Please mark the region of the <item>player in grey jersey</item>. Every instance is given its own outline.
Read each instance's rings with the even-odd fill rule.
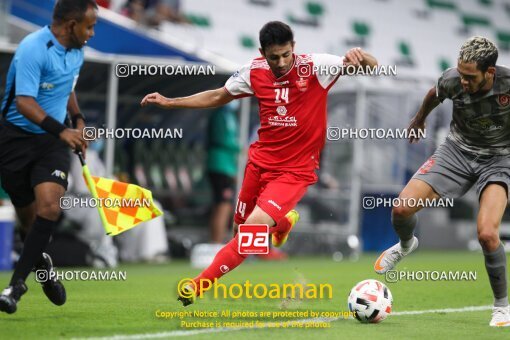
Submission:
[[[484,37],[474,37],[469,39],[462,45],[458,59],[457,67],[445,71],[439,79],[437,85],[427,93],[419,110],[409,125],[409,130],[421,130],[425,128],[425,120],[429,113],[445,99],[449,97],[453,102],[453,117],[449,134],[446,140],[415,174],[400,194],[400,199],[436,199],[440,197],[459,197],[465,194],[472,186],[476,184],[480,207],[477,219],[478,238],[483,250],[485,263],[494,297],[494,305],[490,326],[510,327],[510,313],[507,292],[507,264],[505,252],[499,238],[499,226],[508,202],[508,190],[510,186],[510,69],[496,65],[498,51],[495,45]],[[420,210],[421,206],[411,207],[402,204],[392,209],[391,217],[394,228],[401,241],[383,252],[376,261],[374,267],[377,273],[382,274],[391,269],[404,257],[417,248],[418,240],[413,234],[417,221],[416,212]]]
[[[464,86],[461,82],[461,75],[456,68],[447,69],[439,79],[436,89],[436,99],[442,102],[447,98],[453,100],[453,118],[451,124],[450,134],[448,138],[465,151],[479,155],[510,155],[510,69],[502,66],[495,66],[495,72],[493,76],[492,86],[483,92],[483,87],[490,85],[488,80],[481,78],[482,86],[478,85],[479,91],[472,92],[469,83]],[[468,82],[470,75],[463,74]]]

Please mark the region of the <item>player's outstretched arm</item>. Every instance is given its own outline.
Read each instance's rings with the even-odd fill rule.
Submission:
[[[440,100],[437,98],[436,91],[436,87],[432,87],[425,96],[421,106],[416,114],[413,118],[408,128],[409,131],[414,130],[425,130],[425,120],[432,110],[440,104]],[[412,136],[418,136],[417,132],[415,134],[409,134],[411,135],[410,139],[410,143],[416,142],[420,139]]]
[[[212,108],[222,106],[228,103],[234,99],[224,88],[217,88],[219,89],[201,92],[190,96],[177,98],[167,98],[156,92],[146,95],[141,102],[141,106],[154,105],[167,109],[178,108]]]
[[[368,67],[372,68],[378,65],[377,59],[369,53],[358,47],[348,50],[345,56],[345,60],[346,64],[357,66],[361,66],[365,71]]]

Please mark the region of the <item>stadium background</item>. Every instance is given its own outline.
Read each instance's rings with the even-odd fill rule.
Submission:
[[[182,96],[221,86],[237,67],[258,55],[258,29],[269,20],[287,21],[294,29],[297,53],[318,52],[342,54],[351,47],[360,46],[377,56],[380,64],[397,66],[397,77],[343,77],[331,91],[328,105],[329,125],[338,127],[405,128],[419,106],[425,92],[445,69],[454,65],[461,42],[473,35],[484,35],[494,40],[500,48],[499,64],[507,64],[510,56],[510,3],[505,1],[477,0],[461,1],[447,0],[385,1],[381,0],[343,1],[292,1],[288,0],[212,1],[187,0],[172,2],[179,5],[179,16],[184,19],[147,24],[151,8],[147,8],[143,19],[132,20],[123,0],[104,1],[111,9],[101,8],[96,34],[86,49],[86,59],[77,88],[81,109],[93,125],[111,127],[142,127],[183,128],[183,138],[174,140],[108,139],[102,155],[108,176],[116,175],[151,189],[166,211],[165,223],[172,257],[188,256],[194,244],[207,242],[208,234],[207,224],[211,201],[210,187],[205,174],[207,123],[211,110],[180,110],[164,111],[153,107],[141,108],[138,104],[145,94],[158,91],[169,97]],[[285,250],[292,254],[335,254],[336,258],[352,256],[354,260],[361,250],[382,250],[396,241],[389,219],[389,208],[363,209],[360,202],[364,196],[395,197],[407,181],[445,137],[451,115],[451,103],[445,103],[428,118],[427,138],[414,146],[403,140],[346,139],[328,142],[322,156],[321,180],[308,193],[297,208],[302,218]],[[455,200],[454,207],[429,209],[421,212],[418,230],[422,248],[477,249],[475,221],[478,200],[471,191],[465,198]],[[17,43],[28,33],[50,22],[53,0],[3,0],[1,13],[0,75],[4,78]],[[217,74],[204,76],[144,76],[116,77],[115,65],[124,64],[163,64],[168,65],[213,64]],[[240,142],[243,147],[239,162],[238,179],[242,176],[246,150],[257,126],[257,102],[246,98],[240,110]],[[509,216],[502,225],[502,235],[510,234]]]
[[[95,37],[90,41],[77,89],[80,107],[93,126],[183,128],[183,139],[169,140],[108,139],[101,154],[107,177],[114,176],[150,188],[165,210],[164,229],[168,240],[170,261],[159,264],[119,264],[118,269],[128,272],[127,282],[89,282],[74,280],[65,283],[70,301],[60,308],[49,305],[35,281],[28,279],[29,293],[25,295],[15,316],[1,316],[0,339],[103,337],[110,339],[162,338],[185,335],[206,338],[327,338],[413,338],[486,339],[507,338],[506,329],[488,329],[492,296],[476,234],[477,199],[473,192],[454,202],[454,207],[422,210],[419,224],[420,250],[399,266],[399,270],[476,271],[479,277],[473,282],[402,281],[388,285],[393,293],[395,313],[375,328],[351,320],[331,322],[331,328],[305,332],[301,329],[269,329],[236,331],[183,329],[178,320],[161,320],[154,317],[155,310],[183,311],[175,300],[177,280],[198,274],[189,264],[194,244],[208,242],[208,219],[212,194],[205,173],[207,123],[212,111],[177,110],[163,111],[152,107],[140,109],[139,102],[146,93],[158,91],[171,98],[221,86],[236,69],[258,54],[258,29],[269,20],[286,20],[295,31],[297,53],[320,52],[343,54],[349,47],[360,46],[374,54],[382,65],[398,65],[398,77],[354,77],[341,79],[329,94],[329,125],[341,127],[405,128],[427,91],[445,68],[454,66],[461,42],[473,35],[485,35],[496,42],[500,50],[499,64],[510,64],[510,2],[506,0],[360,0],[356,1],[312,0],[203,0],[159,1],[170,6],[179,3],[178,15],[168,20],[154,20],[154,7],[132,13],[122,0],[98,1],[111,7],[101,9]],[[361,203],[364,196],[395,197],[412,175],[446,136],[451,115],[451,103],[445,102],[428,119],[427,139],[411,146],[405,140],[329,140],[322,156],[321,181],[308,192],[298,208],[302,218],[283,249],[291,255],[287,262],[248,261],[221,280],[228,285],[248,280],[267,283],[326,282],[335,285],[334,301],[213,300],[210,296],[185,309],[216,311],[225,309],[257,311],[290,310],[345,311],[347,294],[356,282],[369,278],[385,280],[374,273],[372,265],[379,251],[396,242],[389,220],[389,208],[363,209]],[[5,75],[17,43],[28,33],[49,23],[54,0],[0,0],[0,92],[4,93]],[[215,76],[148,76],[115,77],[115,65],[124,63],[173,65],[210,64],[217,66]],[[258,119],[256,101],[242,100],[239,133],[244,152],[252,139]],[[10,253],[13,232],[0,217],[0,281],[7,284],[14,253]],[[82,248],[73,237],[73,230],[65,220],[55,240],[64,240],[58,270],[67,259],[76,266]],[[502,237],[510,235],[510,216],[506,215],[502,225]],[[238,177],[242,176],[245,154],[241,153]],[[9,210],[9,201],[3,197],[2,213]],[[127,233],[151,228],[140,226]],[[89,271],[93,268],[73,267]]]

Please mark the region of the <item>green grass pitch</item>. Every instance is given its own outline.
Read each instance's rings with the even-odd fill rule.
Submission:
[[[184,328],[178,318],[166,319],[156,318],[156,311],[236,311],[269,312],[285,310],[294,311],[347,311],[347,296],[352,286],[363,279],[372,278],[386,282],[372,270],[372,266],[377,254],[365,254],[356,262],[334,262],[328,257],[296,257],[284,262],[248,261],[222,279],[224,284],[243,283],[247,280],[254,284],[261,283],[294,283],[299,282],[318,283],[330,283],[333,287],[333,298],[308,300],[256,299],[213,299],[210,295],[185,308],[176,301],[176,286],[180,278],[194,276],[198,271],[190,267],[187,261],[175,261],[162,265],[124,265],[117,269],[127,271],[127,281],[65,281],[68,299],[63,307],[55,307],[46,299],[32,273],[28,280],[29,291],[23,297],[14,315],[0,314],[0,339],[40,339],[133,336],[129,338],[157,338],[152,334],[161,333],[159,338],[178,336],[201,339],[304,339],[472,339],[510,339],[510,327],[497,329],[488,326],[491,310],[470,312],[439,312],[414,315],[391,315],[381,324],[361,324],[353,319],[342,319],[331,322],[328,328],[267,328],[232,330],[213,332],[209,329],[200,333],[198,328]],[[398,269],[411,271],[430,270],[477,271],[477,280],[460,282],[430,281],[406,281],[386,284],[394,295],[393,312],[430,310],[476,306],[486,306],[492,304],[492,296],[481,253],[459,252],[430,252],[420,251],[405,258]],[[186,321],[211,321],[215,322],[254,321],[250,318],[233,320],[227,317],[212,319],[192,317]],[[6,285],[10,276],[10,272],[1,272],[0,283]],[[264,318],[265,321],[283,321],[288,323],[292,318],[276,319]]]

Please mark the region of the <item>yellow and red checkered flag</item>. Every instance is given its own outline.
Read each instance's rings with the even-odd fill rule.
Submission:
[[[113,236],[119,234],[136,226],[141,222],[150,220],[163,214],[153,203],[151,191],[136,185],[117,181],[110,179],[99,177],[91,176],[90,172],[81,155],[79,154],[85,180],[93,198],[99,201],[97,207],[104,227],[107,234]]]

